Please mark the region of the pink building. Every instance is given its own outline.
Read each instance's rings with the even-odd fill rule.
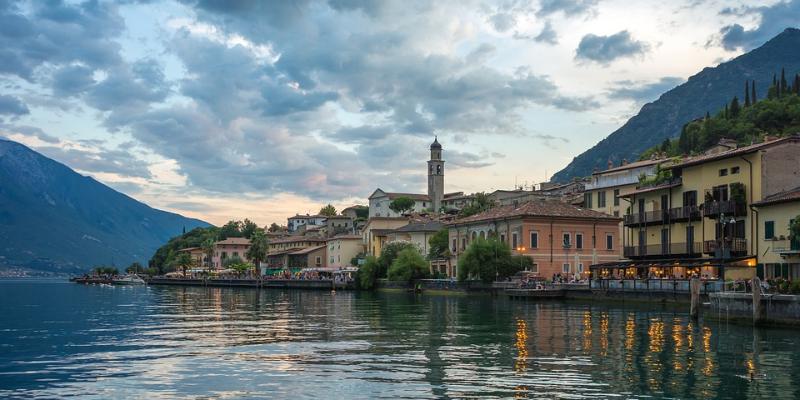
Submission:
[[[237,257],[246,263],[248,261],[246,254],[250,246],[250,240],[245,238],[226,238],[228,239],[216,242],[212,260],[214,269],[223,269],[223,261],[228,258]]]

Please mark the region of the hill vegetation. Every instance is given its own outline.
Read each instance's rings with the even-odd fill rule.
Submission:
[[[678,138],[664,140],[660,145],[652,147],[641,154],[642,159],[649,158],[654,154],[663,157],[698,154],[709,148],[724,138],[735,140],[742,146],[762,141],[766,135],[777,136],[791,135],[800,132],[800,74],[795,74],[791,84],[786,79],[785,72],[781,71],[780,78],[773,76],[773,84],[769,87],[766,99],[759,101],[754,93],[753,82],[745,81],[744,101],[740,101],[738,96],[734,96],[725,106],[714,115],[707,114],[702,118],[696,119],[684,125]]]

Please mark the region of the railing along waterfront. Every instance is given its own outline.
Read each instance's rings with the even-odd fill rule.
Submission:
[[[689,255],[699,255],[702,253],[703,245],[701,242],[695,242],[693,243],[670,243],[666,245],[660,244],[640,246],[628,246],[624,247],[623,251],[624,257],[666,256]]]
[[[596,290],[616,291],[625,292],[671,292],[690,293],[690,281],[686,279],[624,279],[602,278],[600,279],[593,279],[590,284],[591,289]],[[723,291],[723,282],[719,280],[701,280],[701,294]]]

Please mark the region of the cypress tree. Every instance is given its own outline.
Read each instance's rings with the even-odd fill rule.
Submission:
[[[723,116],[726,119],[728,119],[729,115],[729,107],[727,103],[725,105]]]
[[[710,118],[710,114],[709,111],[707,111],[705,117],[706,120]]]
[[[752,81],[751,90],[751,104],[755,104],[757,102],[756,91],[756,85],[755,80]]]
[[[778,93],[779,97],[787,93],[787,82],[785,78],[785,72],[784,68],[782,68],[781,73],[780,87]]]
[[[731,102],[730,109],[730,118],[734,118],[738,117],[740,110],[740,106],[737,97],[734,97]]]
[[[794,80],[794,82],[792,88],[793,93],[796,95],[800,93],[800,74],[796,74]]]
[[[751,104],[750,99],[750,94],[749,81],[746,81],[745,90],[745,102],[744,106],[748,108]]]
[[[777,86],[777,79],[776,74],[773,74],[772,84],[773,86]]]

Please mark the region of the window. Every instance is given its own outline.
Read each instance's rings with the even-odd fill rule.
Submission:
[[[570,267],[570,263],[564,263],[562,266],[562,272],[565,273],[570,273],[571,268]]]
[[[452,252],[455,252],[457,249],[457,241],[458,240],[454,239],[452,241]]]
[[[571,237],[569,233],[564,233],[563,236],[563,246],[564,248],[568,248],[571,247]]]
[[[687,191],[682,194],[683,196],[683,205],[684,207],[691,206],[696,206],[697,204],[697,191]]]
[[[462,251],[466,249],[466,238],[462,238],[462,242],[461,247]]]
[[[537,263],[533,263],[530,270],[532,272],[537,273],[539,272],[538,265]]]
[[[588,208],[591,209],[592,207],[592,193],[584,193],[584,208]]]
[[[615,210],[613,213],[613,214],[615,217],[619,217],[619,210]]]
[[[505,234],[501,234],[500,236],[500,240],[503,244],[504,243],[506,242],[506,238]]]
[[[736,166],[731,168],[730,171],[731,174],[738,174],[740,171],[740,167]]]
[[[613,192],[614,197],[614,201],[613,202],[614,206],[619,206],[620,204],[619,196],[620,194],[620,189],[615,189]]]
[[[321,263],[321,258],[320,256],[316,256],[315,259],[315,263],[318,267]]]
[[[332,256],[331,255],[329,263],[330,262],[332,265],[334,262],[334,257]]]
[[[724,168],[719,170],[719,175],[720,177],[729,175],[728,174],[728,169],[726,168]]]
[[[602,208],[606,206],[606,193],[605,191],[602,191],[598,192],[598,207],[601,208]]]
[[[423,206],[422,204],[423,208],[427,207],[426,202],[423,202]]]
[[[613,235],[609,234],[607,234],[606,239],[606,246],[607,250],[613,250]]]
[[[577,269],[577,270],[579,273],[583,273],[584,271],[584,267],[583,263],[579,263]]]
[[[583,235],[581,234],[576,234],[576,249],[582,249],[583,247]]]
[[[766,240],[772,239],[775,237],[774,230],[774,221],[765,221],[764,227],[765,237]]]
[[[512,248],[516,249],[518,246],[518,242],[517,235],[516,233],[512,233]]]
[[[538,248],[538,233],[536,232],[531,232],[530,237],[530,246],[533,250],[533,248]]]

